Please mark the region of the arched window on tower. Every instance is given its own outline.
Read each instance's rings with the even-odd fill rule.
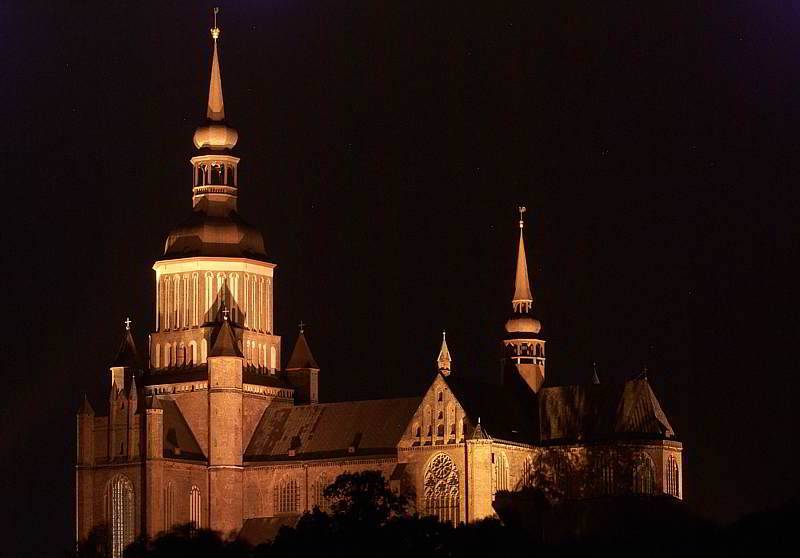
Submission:
[[[274,504],[275,514],[297,513],[298,509],[299,494],[297,481],[287,475],[282,478],[274,487]]]
[[[652,460],[647,454],[639,453],[635,458],[633,463],[632,474],[633,493],[649,495],[655,493],[655,469]]]
[[[205,286],[204,321],[212,321],[215,317],[212,312],[214,300],[213,279],[213,272],[206,272],[205,277]]]
[[[197,345],[196,341],[191,341],[189,344],[188,365],[193,366],[198,365],[197,356]]]
[[[270,349],[270,370],[274,373],[277,368],[277,352],[275,346],[271,346]]]
[[[443,453],[439,453],[433,457],[426,470],[424,480],[424,515],[437,517],[439,521],[456,525],[460,520],[460,497],[459,474],[454,462],[449,456]]]
[[[244,327],[249,328],[251,323],[250,308],[249,300],[250,286],[250,274],[244,274],[243,279],[242,309],[244,316]]]
[[[200,490],[197,486],[193,485],[190,490],[189,497],[189,508],[190,512],[189,517],[189,521],[193,526],[193,527],[198,529],[203,527],[202,520],[202,500]]]
[[[186,355],[185,344],[181,341],[178,347],[177,353],[176,366],[180,367],[186,365]]]
[[[109,527],[111,540],[111,554],[113,558],[122,558],[125,547],[133,541],[134,535],[134,522],[135,502],[133,486],[130,480],[124,475],[117,475],[112,478],[107,487],[106,498],[106,519]]]
[[[205,363],[207,360],[207,342],[205,338],[201,340],[201,363]]]
[[[156,344],[155,346],[155,350],[153,352],[153,365],[155,369],[160,368],[161,354],[161,348],[160,344]]]
[[[198,325],[198,309],[199,287],[199,277],[197,272],[192,273],[191,306],[191,325],[196,327]]]

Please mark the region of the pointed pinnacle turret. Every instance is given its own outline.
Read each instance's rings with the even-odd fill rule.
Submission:
[[[224,120],[224,103],[222,89],[222,83],[217,44],[217,41],[221,32],[217,25],[217,18],[218,8],[214,8],[214,27],[210,30],[214,44],[208,100],[207,117],[210,120],[219,122]]]
[[[523,214],[527,211],[525,205],[518,208],[520,215],[519,225],[520,231],[516,271],[514,296],[512,300],[512,304],[515,312],[528,312],[531,310],[533,299],[531,291],[523,236],[524,224]]]
[[[211,350],[207,353],[209,358],[218,357],[233,357],[244,358],[238,346],[235,334],[232,329],[229,321],[226,317],[215,329]]]
[[[86,394],[84,394],[84,397],[78,410],[77,414],[80,415],[90,416],[94,416],[94,410],[90,403]]]
[[[304,334],[305,323],[300,322],[299,327],[299,334],[295,345],[286,367],[287,370],[300,369],[320,369],[314,358]]]
[[[442,345],[437,359],[437,363],[439,372],[446,376],[450,375],[452,360],[446,340],[446,332],[442,331]]]

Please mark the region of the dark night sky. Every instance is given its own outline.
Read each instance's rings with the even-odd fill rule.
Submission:
[[[690,507],[721,522],[781,502],[798,491],[796,451],[798,417],[790,402],[798,392],[797,340],[798,160],[800,9],[796,3],[674,2],[587,3],[542,2],[508,3],[310,2],[284,1],[221,2],[221,61],[228,121],[240,131],[241,213],[263,230],[271,260],[277,263],[276,320],[288,356],[300,318],[309,324],[308,338],[321,367],[324,400],[417,393],[430,380],[442,329],[447,329],[457,375],[486,376],[497,371],[498,341],[513,289],[517,204],[529,206],[527,238],[537,309],[548,344],[548,383],[585,382],[596,359],[602,379],[626,380],[647,364],[654,387],[685,446],[685,495]],[[130,313],[141,348],[153,323],[153,271],[168,231],[189,213],[191,136],[204,116],[210,53],[208,2],[113,5],[85,2],[73,7],[3,2],[0,12],[4,81],[0,85],[5,299],[0,433],[1,477],[13,555],[57,555],[72,539],[74,414],[83,391],[97,404],[108,394],[107,366],[119,344],[124,317]]]

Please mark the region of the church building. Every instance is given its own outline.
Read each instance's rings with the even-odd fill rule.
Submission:
[[[114,558],[139,534],[152,535],[189,522],[257,542],[312,508],[329,509],[323,490],[341,473],[378,469],[394,489],[409,497],[412,511],[455,524],[495,516],[496,493],[536,486],[556,499],[581,499],[622,493],[665,494],[682,499],[682,448],[645,375],[620,384],[604,383],[595,376],[582,385],[548,386],[542,324],[536,319],[524,241],[524,208],[520,208],[519,237],[514,292],[500,345],[504,351],[503,372],[495,383],[483,383],[461,376],[443,335],[439,357],[431,360],[431,384],[415,397],[326,403],[317,386],[324,369],[316,362],[302,328],[286,361],[273,318],[275,264],[269,261],[261,233],[239,216],[238,132],[226,124],[218,44],[220,31],[215,22],[206,122],[194,132],[191,214],[166,239],[163,256],[155,264],[155,327],[145,353],[137,351],[128,321],[121,346],[107,376],[108,398],[96,412],[86,397],[77,412],[76,537],[84,540],[97,525],[108,528]]]

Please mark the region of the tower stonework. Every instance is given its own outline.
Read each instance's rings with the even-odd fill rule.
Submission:
[[[124,548],[139,535],[154,536],[188,522],[256,545],[275,536],[279,525],[289,524],[314,508],[331,511],[324,489],[344,472],[379,470],[393,488],[408,497],[412,511],[454,524],[494,517],[497,494],[539,486],[571,499],[604,497],[632,492],[683,497],[682,447],[646,378],[605,385],[596,376],[586,385],[545,386],[545,341],[536,318],[524,242],[524,208],[520,208],[520,230],[512,311],[502,338],[504,382],[481,382],[453,367],[451,348],[458,354],[458,338],[443,339],[427,388],[416,396],[359,401],[326,402],[318,387],[320,370],[302,327],[286,367],[281,366],[281,339],[273,323],[275,265],[267,257],[262,234],[239,216],[238,132],[227,124],[223,98],[218,29],[215,19],[206,118],[193,137],[191,210],[188,217],[168,234],[162,257],[153,265],[156,286],[155,327],[140,358],[128,319],[119,351],[101,377],[109,397],[95,408],[84,398],[76,415],[75,502],[76,540],[86,540],[96,527],[107,530],[112,558],[121,558]]]

